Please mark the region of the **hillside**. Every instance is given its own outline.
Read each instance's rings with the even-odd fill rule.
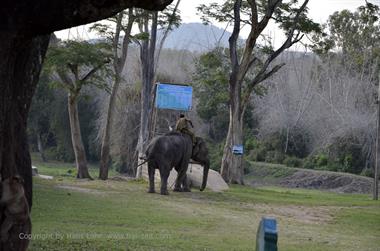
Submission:
[[[201,52],[209,50],[213,48],[217,45],[224,47],[228,47],[228,39],[231,33],[213,25],[204,25],[200,23],[185,23],[180,26],[172,31],[168,36],[165,42],[164,47],[165,48],[180,50],[184,49],[195,52]],[[162,32],[160,32],[158,36],[162,36]]]
[[[251,162],[250,173],[245,178],[247,184],[254,187],[269,186],[280,186],[288,188],[299,188],[324,190],[341,193],[355,193],[368,194],[372,193],[372,189],[373,179],[371,178],[345,173],[294,168],[279,165],[257,162]]]

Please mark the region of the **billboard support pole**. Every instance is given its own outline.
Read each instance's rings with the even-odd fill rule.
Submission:
[[[157,109],[155,105],[156,99],[156,95],[157,83],[155,83],[153,89],[153,97],[152,108],[152,112],[150,116],[151,116],[151,126],[149,134],[149,142],[155,135],[157,120]]]
[[[187,114],[191,108],[192,104],[192,87],[188,85],[183,84],[163,83],[157,82],[154,87],[152,96],[154,109],[153,107],[150,117],[151,121],[149,131],[149,139],[152,139],[157,133],[157,120],[158,114],[160,109],[173,110],[182,112]],[[177,116],[174,117],[177,119]]]

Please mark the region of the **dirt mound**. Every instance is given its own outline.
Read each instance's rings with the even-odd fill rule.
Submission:
[[[257,187],[260,186],[272,186],[274,185],[291,188],[296,188],[315,189],[332,191],[342,193],[358,193],[367,194],[372,193],[373,179],[371,178],[345,173],[334,172],[294,168],[287,167],[282,165],[275,165],[264,163],[252,162],[251,165],[250,172],[245,179],[247,184]]]
[[[339,173],[305,170],[298,170],[297,172],[289,176],[282,179],[279,183],[282,186],[293,188],[297,188],[318,189],[327,190],[344,193],[370,193],[372,190],[372,186],[373,180],[365,177],[354,175]]]

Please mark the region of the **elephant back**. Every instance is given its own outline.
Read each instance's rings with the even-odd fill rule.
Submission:
[[[156,158],[160,156],[169,156],[173,155],[173,158],[177,159],[180,158],[190,159],[192,151],[192,141],[190,135],[185,135],[179,132],[170,132],[164,135],[156,137],[151,141],[147,148],[146,153],[146,157],[149,159]]]

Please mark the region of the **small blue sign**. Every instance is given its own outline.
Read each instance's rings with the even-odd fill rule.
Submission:
[[[256,251],[277,251],[278,249],[277,244],[278,240],[278,236],[277,223],[276,219],[272,218],[263,217],[259,225],[256,238]]]
[[[156,100],[155,104],[156,108],[161,109],[170,109],[184,111],[189,111],[192,106],[192,87],[185,85],[170,84],[164,83],[158,83],[156,91]]]
[[[243,145],[234,145],[232,149],[233,154],[238,155],[243,155]]]

